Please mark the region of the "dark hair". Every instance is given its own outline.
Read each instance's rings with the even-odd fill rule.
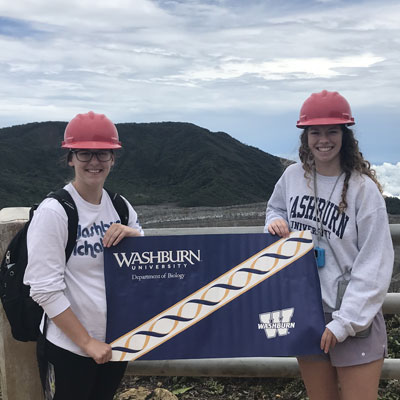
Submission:
[[[72,153],[69,148],[67,151],[63,153],[61,157],[59,159],[59,163],[63,166],[69,167],[69,163],[72,159]]]
[[[342,144],[340,152],[340,157],[341,167],[345,175],[344,185],[343,185],[341,201],[339,205],[340,212],[346,211],[347,205],[346,196],[348,188],[350,176],[353,171],[357,171],[361,174],[365,174],[374,181],[381,193],[382,193],[382,187],[377,179],[375,170],[371,168],[371,164],[365,159],[359,149],[358,142],[354,135],[353,131],[345,125],[340,125],[342,130]],[[314,158],[308,144],[307,128],[305,128],[301,134],[300,137],[299,157],[303,166],[305,179],[311,180],[311,173],[315,167],[315,163]]]
[[[72,161],[73,153],[70,149],[69,149],[67,153],[65,155],[65,159],[68,166],[69,166],[69,162]]]

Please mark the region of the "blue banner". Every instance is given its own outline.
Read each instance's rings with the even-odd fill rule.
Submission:
[[[320,353],[320,339],[325,326],[317,267],[315,261],[311,235],[308,231],[291,233],[290,238],[284,239],[267,234],[235,234],[144,237],[126,238],[117,246],[104,249],[107,304],[107,341],[113,347],[113,360],[156,360],[179,359],[280,356],[290,356]]]

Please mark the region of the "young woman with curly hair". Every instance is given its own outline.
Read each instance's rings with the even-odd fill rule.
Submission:
[[[344,97],[338,93],[325,91],[311,95],[303,104],[297,126],[303,129],[299,151],[300,163],[290,165],[277,183],[267,206],[265,231],[286,238],[291,230],[311,230],[315,246],[326,325],[320,343],[322,354],[298,357],[301,373],[310,399],[338,400],[349,399],[376,399],[383,360],[387,352],[386,328],[381,309],[391,278],[394,256],[386,208],[381,187],[369,162],[364,159],[350,126],[354,124],[350,106]]]

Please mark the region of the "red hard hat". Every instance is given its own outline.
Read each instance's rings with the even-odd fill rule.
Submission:
[[[299,128],[304,128],[313,125],[324,125],[339,124],[354,125],[355,123],[352,115],[350,106],[346,99],[337,92],[331,92],[324,90],[319,93],[314,93],[304,102],[300,111],[300,116],[296,126]]]
[[[79,148],[86,149],[90,148],[97,149],[118,149],[122,147],[118,136],[118,132],[114,124],[103,114],[97,114],[92,111],[85,114],[77,114],[68,124],[64,133],[64,140],[61,147],[66,148]]]

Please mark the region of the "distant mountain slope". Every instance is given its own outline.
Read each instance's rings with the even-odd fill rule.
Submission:
[[[150,204],[173,203],[182,206],[221,206],[266,201],[272,192],[275,183],[283,171],[281,159],[250,146],[245,145],[223,132],[212,132],[189,123],[164,122],[141,124],[132,123],[118,124],[117,126],[124,149],[118,152],[117,163],[108,180],[107,187],[122,193],[134,204]],[[14,206],[28,206],[34,202],[40,201],[45,194],[63,185],[65,181],[72,177],[72,172],[61,159],[65,151],[60,147],[66,122],[43,122],[16,126],[0,129],[0,146],[2,153],[0,160],[0,208]]]

